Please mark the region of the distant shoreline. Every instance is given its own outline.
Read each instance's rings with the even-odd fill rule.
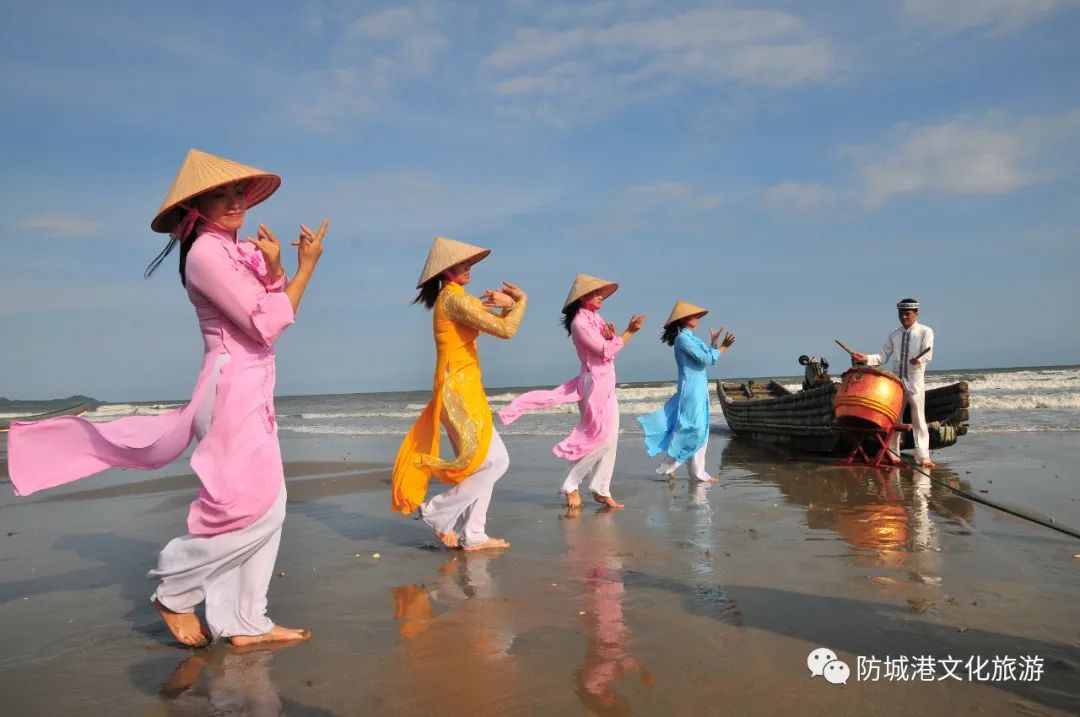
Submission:
[[[81,404],[106,405],[125,405],[182,404],[189,400],[190,396],[172,399],[120,400],[115,401],[79,395],[64,398],[42,399],[10,399],[0,396],[0,412],[8,412],[24,407],[61,406]],[[961,373],[1001,373],[1015,371],[1027,371],[1080,369],[1080,364],[1026,366],[934,369],[927,372],[927,376]],[[385,395],[418,393],[430,391],[430,386],[422,386],[417,388],[376,391],[359,391],[343,393],[303,394],[275,394],[277,399],[300,398],[327,398],[363,395]],[[802,379],[802,373],[796,374],[768,374],[738,377],[732,376],[711,376],[736,382],[753,380],[774,379],[798,381]],[[524,391],[550,384],[529,384],[506,386],[486,386],[488,393]],[[620,387],[646,386],[673,382],[672,376],[657,379],[619,382]]]

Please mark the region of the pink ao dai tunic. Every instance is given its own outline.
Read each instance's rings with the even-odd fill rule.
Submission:
[[[187,295],[195,309],[204,343],[204,357],[189,404],[159,416],[130,416],[99,424],[72,416],[12,425],[9,437],[9,473],[17,496],[68,483],[113,467],[148,470],[159,468],[178,458],[196,435],[200,438],[190,463],[202,484],[188,514],[188,529],[192,535],[212,535],[238,530],[252,524],[273,506],[285,483],[276,431],[273,398],[275,379],[275,341],[294,320],[294,309],[284,292],[285,277],[271,282],[262,254],[252,244],[239,242],[225,230],[200,226],[200,234],[189,253],[186,267]]]
[[[530,411],[576,401],[580,410],[580,420],[568,437],[553,447],[554,454],[569,461],[577,461],[598,449],[618,423],[618,410],[614,357],[623,347],[623,340],[618,335],[606,340],[602,333],[606,323],[597,312],[582,308],[575,317],[571,326],[571,336],[582,366],[578,375],[554,389],[533,391],[522,394],[501,410],[499,415],[504,424],[510,424],[523,414]]]

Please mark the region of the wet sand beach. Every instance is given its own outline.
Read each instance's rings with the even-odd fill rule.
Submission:
[[[975,435],[939,455],[933,482],[905,470],[850,469],[752,446],[719,431],[711,437],[708,464],[719,484],[661,480],[635,434],[623,435],[612,491],[628,508],[612,512],[590,504],[570,515],[555,496],[566,466],[550,454],[551,436],[507,436],[513,466],[496,487],[488,532],[514,541],[509,552],[485,554],[448,553],[419,522],[389,512],[388,470],[398,440],[394,436],[282,437],[290,498],[284,538],[270,597],[270,615],[283,624],[312,628],[313,641],[276,650],[182,649],[172,641],[148,600],[154,585],[144,578],[162,545],[181,532],[195,483],[184,462],[154,473],[112,471],[42,495],[16,500],[6,484],[0,491],[0,614],[5,648],[0,659],[0,687],[6,714],[205,714],[209,713],[389,715],[738,714],[1076,714],[1080,703],[1080,541],[957,497],[943,483],[1021,504],[1080,526],[1075,470],[1069,460],[1080,448],[1080,433]],[[960,659],[960,678],[898,680],[857,678],[858,657]],[[1039,681],[968,680],[968,658],[990,660],[1041,658]],[[829,648],[852,669],[846,685],[833,685],[808,670],[807,655],[817,647]]]

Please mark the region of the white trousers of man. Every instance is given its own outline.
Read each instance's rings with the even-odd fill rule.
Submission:
[[[904,407],[910,406],[910,413],[915,449],[915,459],[916,463],[929,459],[929,432],[925,414],[925,389],[922,384],[910,386],[905,381],[904,390]],[[891,450],[899,456],[902,437],[898,431],[894,436],[892,443]]]
[[[608,435],[600,445],[590,453],[576,461],[570,469],[560,490],[560,494],[567,494],[577,490],[584,479],[591,474],[590,491],[604,497],[610,497],[610,486],[613,474],[618,444],[619,430],[619,415],[616,411],[614,423],[611,427]]]
[[[695,454],[691,456],[687,463],[689,475],[692,479],[700,481],[708,481],[709,477],[706,470],[706,451],[708,443],[708,432],[705,441]],[[664,461],[656,468],[656,472],[661,475],[672,474],[683,464],[668,454]]]
[[[509,456],[502,440],[493,426],[487,455],[484,461],[476,471],[463,480],[420,505],[420,516],[437,533],[444,534],[452,530],[458,538],[462,547],[483,545],[489,539],[486,533],[486,517],[495,483],[509,468]],[[449,421],[444,421],[456,453],[457,449],[456,436],[449,430]]]

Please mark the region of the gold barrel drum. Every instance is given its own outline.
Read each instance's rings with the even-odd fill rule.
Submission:
[[[904,399],[903,386],[899,378],[887,371],[868,367],[858,367],[846,371],[842,376],[842,381],[834,400],[834,414],[838,424],[854,428],[889,430],[897,421],[901,414]]]

